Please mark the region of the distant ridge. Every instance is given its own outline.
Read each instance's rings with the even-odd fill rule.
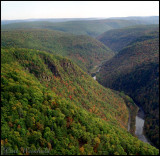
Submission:
[[[105,18],[37,18],[39,19],[34,18],[32,19],[24,19],[10,20],[1,20],[1,25],[4,25],[13,23],[28,22],[39,21],[43,21],[56,22],[54,23],[58,22],[61,22],[74,21],[89,20],[100,20]]]
[[[111,19],[116,19],[131,20],[142,20],[149,23],[154,24],[159,24],[159,16],[131,16],[127,17],[99,17],[83,18],[38,18],[28,19],[24,19],[8,20],[1,20],[1,25],[13,23],[27,22],[36,21],[42,21],[57,22],[61,22],[74,21],[89,20],[96,20]]]
[[[24,29],[43,29],[56,30],[74,34],[77,35],[87,35],[92,37],[96,37],[103,33],[112,29],[117,29],[125,27],[140,25],[148,25],[157,23],[157,21],[156,19],[150,20],[150,18],[146,20],[136,19],[138,20],[134,20],[116,19],[82,19],[84,18],[77,20],[76,19],[71,21],[68,19],[56,19],[48,21],[49,20],[33,21],[24,21],[22,20],[21,22],[17,21],[17,23],[13,23],[3,24],[1,26],[1,31],[5,30]],[[56,22],[53,21],[57,20],[56,21]],[[65,20],[67,21],[62,21]]]

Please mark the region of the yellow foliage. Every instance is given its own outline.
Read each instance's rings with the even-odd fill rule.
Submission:
[[[5,144],[8,143],[8,139],[6,137],[5,142]]]
[[[16,107],[14,106],[11,108],[14,110],[16,110]]]
[[[2,139],[1,141],[1,145],[4,145],[4,141]]]
[[[20,150],[23,154],[24,152],[24,148],[22,147],[21,146]]]
[[[97,136],[94,140],[97,144],[100,144],[100,140]]]
[[[35,118],[34,117],[30,118],[32,119],[33,123],[35,123]]]
[[[48,142],[47,145],[48,143],[48,149],[52,150],[50,149],[52,149],[51,143]]]
[[[70,110],[72,114],[74,114],[74,110],[72,109]]]
[[[83,145],[80,149],[80,152],[83,153],[84,152],[84,148]]]

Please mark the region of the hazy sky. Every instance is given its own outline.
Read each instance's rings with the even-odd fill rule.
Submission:
[[[159,1],[1,1],[1,19],[3,20],[20,19],[41,18],[79,18],[98,17],[117,17],[138,16],[159,16]]]

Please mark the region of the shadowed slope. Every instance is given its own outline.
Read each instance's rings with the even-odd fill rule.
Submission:
[[[97,39],[113,50],[117,52],[121,50],[127,46],[131,44],[132,44],[132,42],[142,41],[148,39],[158,38],[159,36],[159,25],[145,25],[141,26],[137,26],[124,28],[120,29],[112,30],[106,32],[97,37]]]
[[[99,82],[107,87],[122,91],[123,90],[127,94],[132,97],[134,101],[141,106],[142,106],[146,114],[145,131],[147,135],[156,146],[160,145],[159,144],[159,38],[155,39],[147,40],[141,42],[137,42],[125,48],[117,54],[117,55],[107,62],[102,67],[98,75],[97,74],[97,79]]]

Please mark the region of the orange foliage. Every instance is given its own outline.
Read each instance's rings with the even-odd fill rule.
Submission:
[[[19,125],[18,124],[17,129],[20,129],[22,127]]]
[[[8,143],[8,139],[6,138],[4,142],[6,143],[4,144]]]
[[[4,145],[4,141],[2,139],[1,141],[1,145]]]
[[[13,126],[12,122],[9,121],[8,123],[10,127],[14,127]]]
[[[80,150],[81,153],[85,152],[84,151],[84,147],[81,147]]]

